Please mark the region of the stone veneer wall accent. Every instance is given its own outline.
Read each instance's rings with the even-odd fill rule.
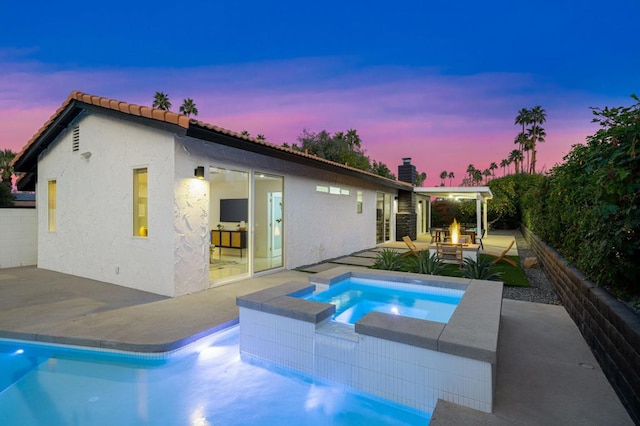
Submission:
[[[605,290],[587,280],[581,272],[571,266],[553,249],[548,246],[529,230],[522,226],[522,233],[536,253],[548,276],[553,283],[560,299],[570,316],[575,322],[623,404],[636,424],[640,424],[640,318],[625,305],[617,300]]]

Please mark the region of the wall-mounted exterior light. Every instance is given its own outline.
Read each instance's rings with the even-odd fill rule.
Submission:
[[[194,176],[199,179],[204,179],[205,173],[204,168],[203,166],[199,166],[194,169]]]

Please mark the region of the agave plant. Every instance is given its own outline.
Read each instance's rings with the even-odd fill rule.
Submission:
[[[437,257],[436,253],[430,254],[428,250],[424,250],[419,252],[418,256],[413,256],[411,257],[409,266],[411,271],[422,274],[439,275],[445,267],[445,264]]]
[[[374,263],[373,268],[378,269],[396,271],[401,270],[403,265],[403,260],[402,255],[393,250],[384,248],[378,255]]]
[[[479,257],[477,261],[468,258],[464,260],[463,276],[466,278],[488,280],[494,280],[496,281],[501,279],[502,273],[492,271],[493,261],[491,258]]]

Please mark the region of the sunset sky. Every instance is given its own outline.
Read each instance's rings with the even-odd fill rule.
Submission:
[[[454,186],[460,183],[470,163],[481,170],[508,157],[520,128],[513,123],[519,109],[540,105],[547,111],[546,141],[538,147],[538,169],[551,169],[576,144],[595,132],[590,107],[632,105],[630,93],[640,94],[640,45],[638,33],[639,0],[582,1],[542,0],[536,2],[490,1],[371,1],[326,0],[319,2],[279,1],[138,2],[117,0],[108,2],[12,2],[0,13],[0,149],[19,151],[73,90],[150,106],[155,91],[166,91],[176,112],[184,97],[193,98],[200,112],[197,119],[233,130],[264,134],[270,143],[294,143],[302,130],[335,132],[356,129],[370,158],[386,163],[395,174],[403,156],[412,158],[419,171],[428,173],[425,186],[439,185],[442,170],[455,172]]]

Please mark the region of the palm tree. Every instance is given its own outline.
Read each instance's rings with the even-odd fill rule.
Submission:
[[[154,100],[152,106],[157,109],[165,110],[169,111],[171,107],[171,104],[169,100],[168,95],[163,92],[156,92],[154,95]]]
[[[179,109],[180,113],[181,113],[189,117],[190,116],[192,115],[197,116],[198,114],[198,110],[192,98],[187,98],[183,100],[183,104],[181,105]]]
[[[489,167],[489,169],[491,172],[492,177],[495,178],[495,171],[498,167],[498,165],[494,162],[492,162]]]
[[[532,146],[531,165],[530,172],[535,174],[536,164],[536,156],[537,152],[536,147],[537,142],[544,142],[544,138],[546,135],[543,128],[540,125],[546,121],[546,112],[541,106],[537,105],[531,109],[530,114],[530,122],[532,125],[531,132],[532,142],[533,140]]]
[[[489,176],[493,175],[492,174],[490,169],[488,168],[483,171],[482,172],[483,177],[484,175],[485,181],[485,185],[487,184]]]
[[[518,174],[520,170],[519,166],[521,162],[523,159],[523,155],[521,151],[517,149],[510,151],[509,160],[510,162],[514,163],[514,167],[515,169],[514,173]]]
[[[11,163],[17,154],[9,148],[4,150],[0,150],[0,169],[1,183],[7,186],[11,191],[12,187],[12,177],[14,173],[13,167]]]
[[[447,171],[443,171],[440,173],[440,177],[442,181],[441,184],[441,186],[445,186],[445,180],[447,177],[448,176]]]
[[[452,179],[456,177],[455,176],[454,172],[450,172],[449,171],[448,176],[450,182],[450,186],[452,186]]]
[[[518,125],[522,125],[521,135],[525,135],[525,126],[531,123],[531,111],[525,108],[521,108],[516,117],[514,124]],[[520,142],[520,151],[523,152],[524,146],[524,141]]]
[[[511,163],[506,159],[502,159],[500,165],[503,169],[503,178],[506,174],[506,167]]]
[[[472,183],[474,179],[474,173],[476,170],[475,166],[473,164],[469,164],[466,171],[469,176],[469,179]]]
[[[361,148],[361,140],[355,129],[349,129],[346,134],[345,136],[345,140],[346,140],[349,146],[351,151],[354,151],[354,147]]]

